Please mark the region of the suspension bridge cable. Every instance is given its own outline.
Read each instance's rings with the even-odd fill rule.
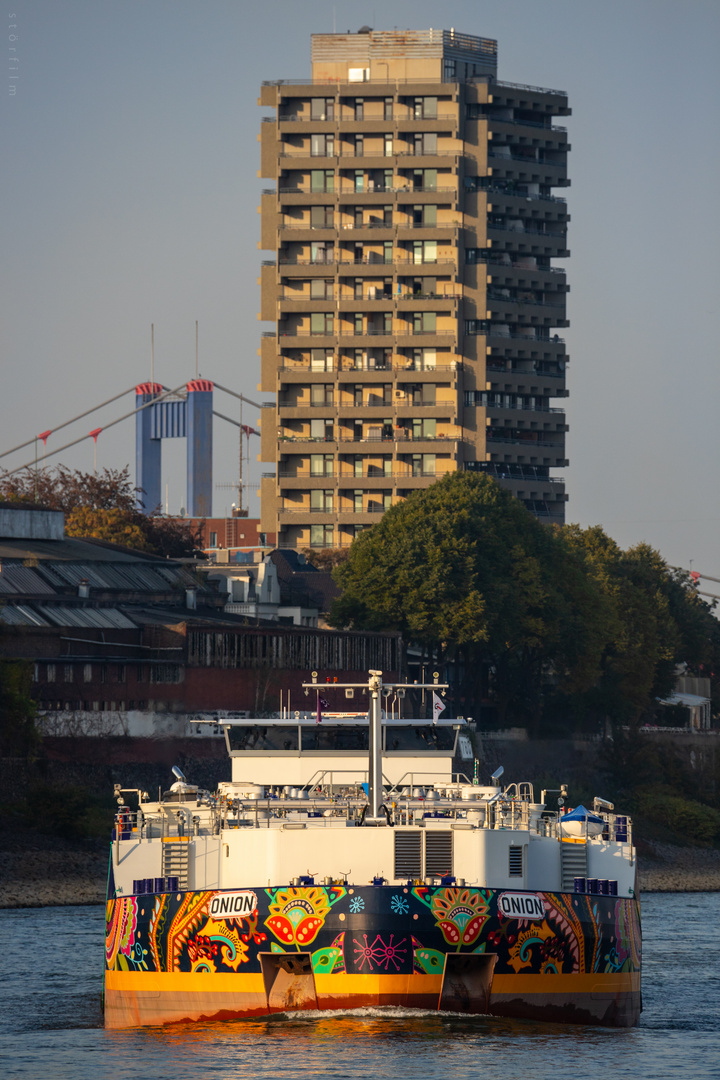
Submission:
[[[69,420],[55,427],[48,430],[46,437],[64,428],[126,395],[134,390],[135,385],[127,390],[108,399],[102,403],[81,413]],[[31,439],[10,449],[0,453],[0,458],[7,456],[34,443],[39,435]]]
[[[225,387],[213,380],[213,385],[222,391],[231,395],[257,408],[262,408],[262,405],[252,400]]]
[[[165,392],[126,414],[108,423],[96,433],[105,430],[135,415],[144,409],[161,401],[165,398],[178,393],[186,386],[185,382],[177,388]],[[95,433],[89,433],[74,440],[43,455],[43,458],[50,457],[78,444],[88,438],[95,437]],[[1,474],[0,479],[4,479],[26,469],[30,469],[38,463],[34,460]]]

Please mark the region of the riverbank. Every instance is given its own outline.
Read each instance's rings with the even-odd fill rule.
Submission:
[[[0,852],[0,908],[59,906],[104,903],[108,864],[107,850],[80,851],[76,850],[31,850],[23,852]],[[683,892],[720,891],[720,851],[713,849],[687,848],[645,841],[639,861],[639,881],[641,892]]]
[[[642,841],[638,859],[640,892],[685,892],[720,891],[720,850],[716,849],[680,847],[676,845],[651,841]]]

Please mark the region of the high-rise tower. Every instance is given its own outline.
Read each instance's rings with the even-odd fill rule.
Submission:
[[[549,472],[565,465],[565,413],[554,400],[565,396],[565,347],[556,331],[565,325],[566,273],[552,261],[566,256],[567,205],[552,190],[566,185],[567,133],[552,120],[570,113],[564,92],[496,81],[496,41],[444,30],[378,32],[364,28],[356,34],[312,35],[312,78],[263,83],[260,104],[276,111],[261,122],[262,175],[277,184],[262,194],[262,249],[274,252],[261,271],[261,319],[277,323],[262,339],[262,390],[278,396],[263,412],[261,460],[275,463],[277,473],[262,478],[262,530],[277,533],[280,546],[342,547],[394,503],[452,470],[479,470],[494,476],[545,521],[564,521],[564,484]]]

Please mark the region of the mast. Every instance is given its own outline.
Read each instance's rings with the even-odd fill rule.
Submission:
[[[382,734],[381,711],[382,672],[370,670],[368,687],[370,694],[369,734],[369,767],[368,771],[370,816],[378,817],[383,803],[382,768]]]

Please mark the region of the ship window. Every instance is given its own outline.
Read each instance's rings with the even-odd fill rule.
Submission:
[[[509,876],[516,877],[523,877],[523,851],[521,846],[509,846]]]
[[[395,830],[394,835],[394,878],[399,879],[418,879],[422,877],[421,854],[422,833],[418,831]]]
[[[367,752],[369,748],[368,737],[368,727],[340,726],[334,726],[323,723],[302,730],[302,751],[362,751]]]
[[[453,872],[452,831],[427,831],[425,835],[425,875],[430,876],[434,875],[439,876],[451,875]]]
[[[454,747],[456,731],[451,727],[427,726],[418,728],[410,727],[385,727],[385,751],[409,751],[413,753],[427,751],[452,751]]]
[[[254,726],[228,727],[228,735],[231,751],[289,751],[298,750],[299,746],[297,725],[279,726],[252,725]]]

